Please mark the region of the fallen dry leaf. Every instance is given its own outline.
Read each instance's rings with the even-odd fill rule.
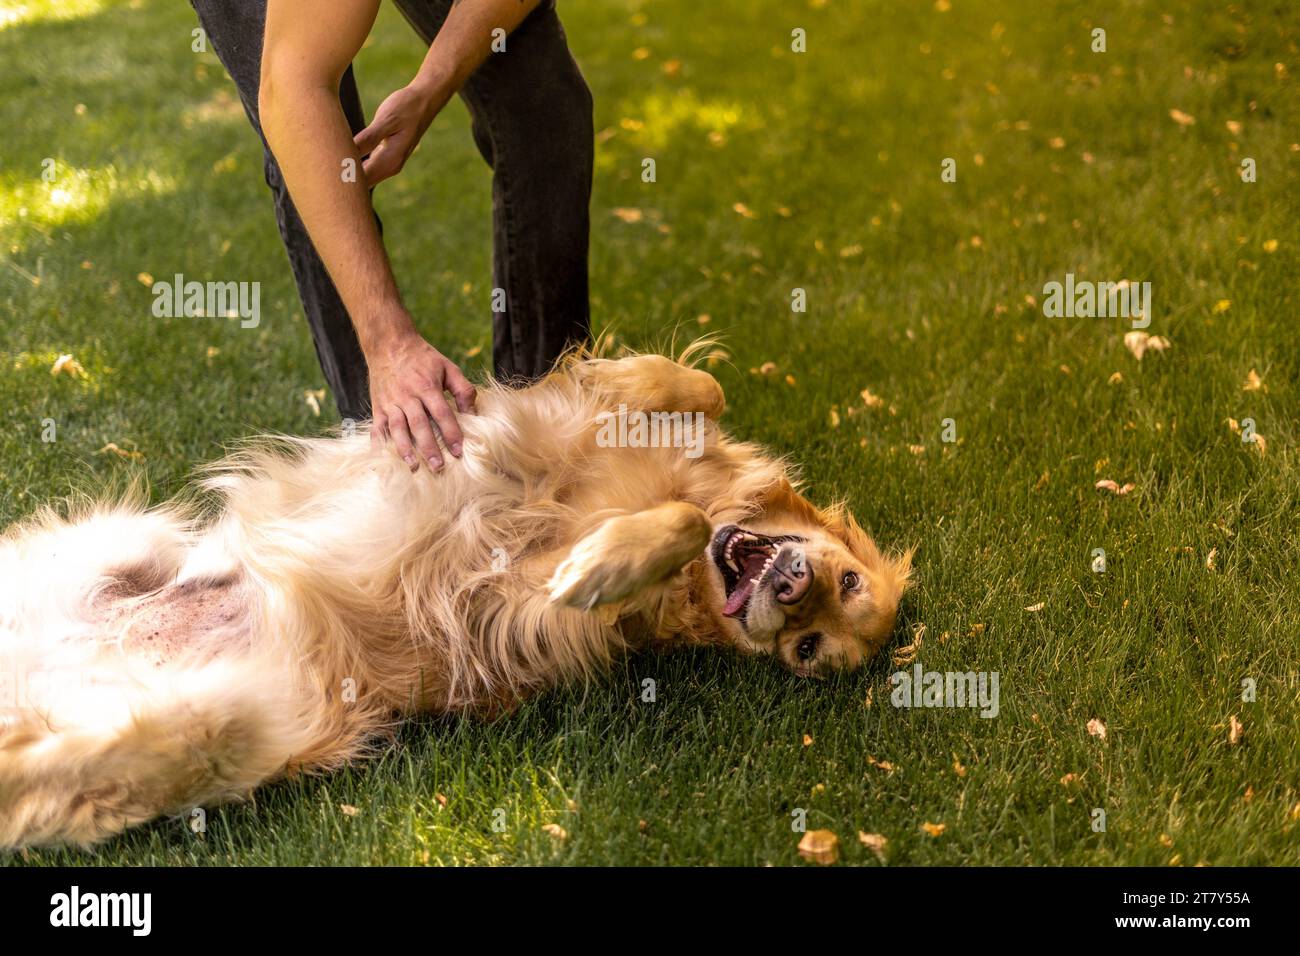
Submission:
[[[860,393],[866,407],[872,409],[877,409],[883,407],[885,403],[883,399],[875,395],[868,389],[864,388]]]
[[[926,450],[924,445],[914,444],[910,444],[907,446],[910,453],[914,456],[923,456]]]
[[[1124,344],[1137,360],[1141,361],[1146,351],[1151,350],[1162,352],[1171,346],[1169,342],[1164,336],[1153,336],[1141,330],[1134,330],[1124,334]]]
[[[340,810],[345,816],[352,817],[358,815],[359,809],[353,805],[345,804],[340,804]]]
[[[938,824],[927,822],[921,825],[922,830],[932,837],[937,837],[943,834],[946,829],[946,824]]]
[[[1163,833],[1159,837],[1159,843],[1166,848],[1172,848],[1174,844],[1173,838],[1167,834]]]
[[[1068,788],[1078,783],[1079,778],[1077,774],[1071,772],[1064,775],[1059,781],[1061,785]]]
[[[1108,384],[1113,385],[1121,383],[1123,380],[1122,372],[1116,371],[1108,378]]]
[[[925,623],[918,623],[912,627],[913,640],[910,644],[899,647],[892,652],[892,661],[895,666],[901,666],[913,663],[922,646],[926,627]]]
[[[1252,440],[1249,444],[1253,444],[1261,457],[1265,456],[1267,451],[1267,442],[1264,436],[1256,431]]]
[[[444,808],[448,807],[449,800],[443,793],[438,792],[434,794],[434,798],[439,805]]]
[[[542,830],[554,839],[558,841],[563,841],[568,839],[568,832],[561,826],[554,823],[543,825]]]
[[[1212,571],[1215,570],[1216,565],[1217,547],[1213,547],[1207,555],[1205,564],[1207,569]]]
[[[304,390],[304,399],[313,412],[314,416],[319,417],[321,410],[320,402],[324,400],[326,394],[325,389],[320,389],[316,390]]]
[[[1229,719],[1229,725],[1228,742],[1230,746],[1235,746],[1239,744],[1243,738],[1244,734],[1244,727],[1238,719],[1236,715],[1231,715]]]
[[[868,755],[867,760],[868,764],[887,773],[892,775],[896,769],[892,762],[885,760],[878,760],[872,755]]]
[[[804,734],[802,738],[802,743],[804,747],[811,746],[814,742],[814,738],[810,735]]]
[[[858,838],[861,844],[873,853],[881,863],[885,862],[887,857],[888,838],[881,834],[858,831]]]
[[[626,207],[617,207],[612,210],[612,214],[625,223],[636,223],[642,221],[644,214],[642,210],[638,208]]]
[[[1122,486],[1113,480],[1109,479],[1103,479],[1096,482],[1094,487],[1099,490],[1107,490],[1117,495],[1121,496],[1126,495],[1136,489],[1134,483],[1127,483]]]
[[[1274,239],[1264,240],[1262,244],[1263,251],[1270,254],[1276,252],[1279,245],[1278,240]]]
[[[756,219],[757,215],[745,204],[741,202],[735,202],[732,207],[735,212],[745,218],[750,219]]]
[[[1232,120],[1227,120],[1224,125],[1230,133],[1235,136],[1239,136],[1243,128],[1240,122]]]
[[[65,374],[72,378],[83,378],[86,374],[83,366],[70,354],[62,354],[57,357],[50,370],[51,376],[57,376],[61,374]]]
[[[1249,392],[1260,391],[1267,392],[1267,388],[1262,381],[1256,370],[1253,367],[1249,372],[1243,385],[1241,390]]]
[[[1106,740],[1107,728],[1103,721],[1097,718],[1092,718],[1087,723],[1086,728],[1089,735],[1097,737],[1102,740]]]
[[[144,457],[143,453],[135,450],[127,450],[120,447],[115,443],[110,442],[97,451],[96,454],[103,454],[110,453],[124,459],[135,460],[142,460]]]
[[[1169,109],[1169,116],[1180,126],[1187,127],[1195,124],[1196,121],[1194,117],[1176,108]]]
[[[731,358],[730,353],[724,349],[716,348],[710,351],[705,357],[705,361],[708,367],[714,368]]]
[[[830,426],[834,428],[839,426],[841,424],[841,420],[840,416],[835,408],[831,408],[829,411],[829,420]]]
[[[1037,612],[1042,610],[1045,606],[1045,602],[1041,602],[1025,607],[1024,610],[1028,612]]]
[[[955,754],[953,754],[953,766],[954,772],[958,777],[963,778],[967,775],[967,767],[961,762],[959,757]]]
[[[830,865],[836,863],[839,857],[839,838],[830,830],[814,830],[806,832],[798,844],[798,853],[804,858],[821,865]]]

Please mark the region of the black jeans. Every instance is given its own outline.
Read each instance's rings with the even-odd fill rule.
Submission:
[[[459,93],[470,111],[475,144],[492,169],[493,281],[505,294],[505,311],[493,313],[493,354],[496,377],[505,380],[529,380],[544,374],[566,348],[589,337],[587,257],[593,156],[592,98],[570,51],[552,0],[545,0],[508,38],[506,52],[491,54]],[[343,417],[362,419],[370,415],[367,367],[352,322],[291,201],[278,166],[263,136],[266,180],[273,194],[278,223],[323,371]],[[237,85],[246,114],[259,135],[258,95],[266,0],[191,0],[213,48]],[[437,34],[452,6],[452,0],[394,0],[426,45]],[[351,67],[341,83],[340,102],[354,133],[366,126]]]

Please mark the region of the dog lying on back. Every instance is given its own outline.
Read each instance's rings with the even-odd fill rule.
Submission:
[[[240,796],[285,773],[329,770],[364,755],[400,716],[430,711],[498,714],[557,682],[593,676],[617,654],[649,645],[713,644],[776,657],[801,676],[857,667],[888,640],[910,569],[910,555],[885,556],[842,506],[821,511],[798,494],[785,465],[755,445],[731,440],[716,425],[725,397],[713,376],[656,354],[610,360],[574,356],[541,383],[517,391],[492,386],[479,392],[478,414],[463,416],[464,454],[439,473],[411,474],[395,454],[374,455],[366,431],[336,439],[263,439],[210,467],[203,485],[221,500],[215,512],[192,505],[95,507],[70,520],[44,512],[0,538],[0,847],[63,841],[89,844],[153,818]],[[601,440],[602,420],[615,413],[702,413],[703,441],[688,455],[679,447],[621,447]]]

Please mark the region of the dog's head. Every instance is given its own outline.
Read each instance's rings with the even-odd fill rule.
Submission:
[[[774,655],[800,676],[817,676],[836,669],[852,670],[876,654],[893,630],[899,600],[909,581],[912,555],[883,555],[870,537],[842,507],[819,511],[784,482],[768,499],[762,512],[741,525],[729,524],[716,528],[708,552],[709,598],[730,642],[743,650]]]

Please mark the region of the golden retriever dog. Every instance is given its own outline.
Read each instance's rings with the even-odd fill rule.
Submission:
[[[842,506],[821,510],[802,498],[786,464],[753,444],[732,440],[717,426],[725,398],[715,378],[691,366],[695,345],[677,361],[652,353],[609,359],[574,354],[543,381],[518,391],[490,385],[479,392],[478,414],[462,416],[465,452],[439,472],[411,473],[396,454],[374,452],[366,428],[332,439],[261,438],[209,468],[194,500],[149,509],[138,503],[85,506],[69,519],[45,510],[0,538],[0,847],[62,842],[88,845],[152,818],[246,795],[263,782],[294,773],[329,770],[369,753],[402,716],[425,712],[508,713],[522,698],[560,682],[596,675],[616,654],[653,645],[712,644],[775,657],[800,676],[859,666],[887,641],[910,570],[910,555],[884,555]],[[653,441],[609,427],[613,416],[651,416],[674,441]],[[693,423],[700,429],[692,448],[675,439]]]

